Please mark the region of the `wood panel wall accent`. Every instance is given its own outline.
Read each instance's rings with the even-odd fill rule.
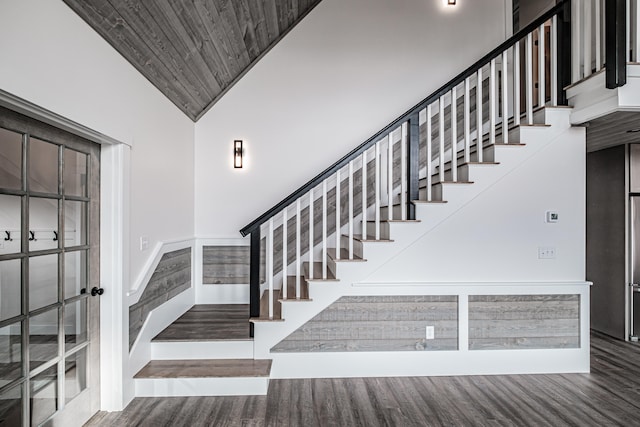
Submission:
[[[347,352],[370,351],[421,351],[458,350],[458,296],[346,296],[339,299],[271,349],[272,352]],[[435,340],[426,340],[426,328],[429,324],[435,326]]]
[[[212,284],[249,284],[249,246],[203,246],[203,284],[207,285]]]
[[[94,29],[158,89],[195,122],[267,52],[316,6],[321,0],[187,0],[164,1],[91,0],[63,0],[67,5]]]
[[[469,297],[469,350],[526,349],[580,348],[580,295],[476,295]]]
[[[191,287],[191,248],[186,248],[166,253],[163,255],[138,302],[129,308],[129,348],[131,349],[150,311]]]

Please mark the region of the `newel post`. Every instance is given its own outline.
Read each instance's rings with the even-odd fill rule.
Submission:
[[[250,233],[250,267],[249,271],[250,293],[250,318],[256,318],[260,317],[260,226],[258,226]],[[250,322],[250,336],[254,338],[254,324]]]
[[[606,67],[606,88],[613,89],[622,86],[626,84],[626,66],[627,62],[626,53],[626,33],[627,29],[626,18],[626,0],[606,0],[605,5],[605,45],[606,59],[605,63]]]
[[[571,20],[571,1],[564,1],[563,7],[557,18],[557,32],[558,30],[557,45],[558,76],[557,93],[558,105],[568,105],[565,88],[571,84],[572,74],[572,54],[578,54],[578,52],[572,53]]]

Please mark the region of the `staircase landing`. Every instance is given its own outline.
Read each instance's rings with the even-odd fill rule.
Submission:
[[[202,304],[195,305],[188,311],[155,337],[151,342],[178,342],[232,340],[250,340],[249,304],[228,304],[222,305]]]

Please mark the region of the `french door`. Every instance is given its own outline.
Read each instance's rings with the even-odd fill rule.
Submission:
[[[80,425],[99,409],[99,401],[99,277],[99,145],[0,107],[0,426]]]

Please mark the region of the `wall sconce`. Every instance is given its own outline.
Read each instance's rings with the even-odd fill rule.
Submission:
[[[243,141],[241,140],[234,140],[234,144],[233,157],[234,168],[242,168],[243,166]]]

